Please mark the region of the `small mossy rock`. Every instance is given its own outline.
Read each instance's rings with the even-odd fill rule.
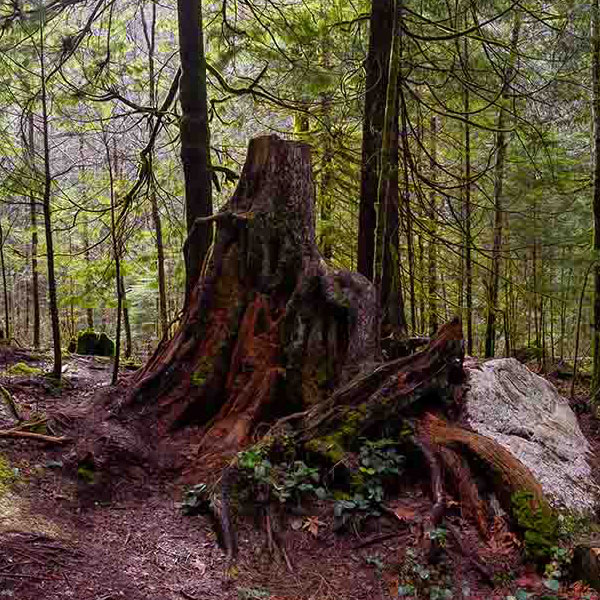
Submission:
[[[115,351],[115,345],[113,341],[104,332],[99,335],[98,340],[96,347],[96,355],[101,356],[113,356]]]
[[[543,356],[543,349],[539,347],[534,345],[527,346],[513,350],[513,357],[522,363],[526,363],[541,359]]]
[[[115,344],[105,333],[98,334],[92,330],[88,329],[80,331],[78,335],[76,348],[77,354],[99,356],[105,356],[109,357],[114,355]]]
[[[78,354],[87,355],[94,355],[97,341],[97,334],[92,330],[87,329],[79,332],[78,336],[76,349]]]

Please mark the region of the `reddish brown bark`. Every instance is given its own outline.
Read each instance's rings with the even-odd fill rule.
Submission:
[[[238,188],[224,210],[210,219],[216,223],[215,250],[191,297],[181,325],[172,339],[163,343],[136,378],[134,398],[152,402],[158,414],[158,435],[163,435],[173,428],[190,424],[199,426],[199,452],[208,450],[216,456],[229,456],[251,441],[257,424],[303,409],[325,397],[331,389],[349,377],[356,366],[375,357],[375,295],[372,285],[359,274],[329,270],[316,247],[314,227],[314,190],[308,146],[267,136],[252,140]]]

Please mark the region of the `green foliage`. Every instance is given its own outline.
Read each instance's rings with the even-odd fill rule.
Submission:
[[[558,523],[557,516],[547,504],[537,505],[532,493],[527,491],[514,492],[511,498],[512,513],[518,525],[524,532],[525,552],[530,559],[543,563],[551,557],[558,540]]]
[[[271,447],[265,445],[249,449],[238,454],[238,466],[252,486],[265,485],[269,488],[271,494],[282,503],[292,502],[300,504],[304,495],[311,494],[323,500],[327,495],[325,488],[320,483],[319,468],[307,466],[302,460],[295,460],[287,461],[283,459],[273,463],[269,457]]]
[[[385,487],[386,482],[397,478],[402,474],[405,457],[399,454],[396,449],[396,442],[388,439],[382,439],[374,441],[365,439],[359,451],[358,462],[358,468],[352,476],[352,495],[348,498],[343,498],[337,501],[334,506],[334,516],[336,520],[336,528],[344,525],[350,520],[360,520],[366,516],[380,516],[380,506],[384,499]]]
[[[412,597],[417,598],[429,598],[429,600],[452,600],[455,596],[450,586],[455,583],[451,578],[445,577],[434,568],[427,566],[420,560],[416,553],[411,547],[406,550],[404,561],[399,566],[399,574],[401,583],[397,591],[398,598]]]

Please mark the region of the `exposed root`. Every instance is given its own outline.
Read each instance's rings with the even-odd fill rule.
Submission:
[[[461,516],[465,519],[475,523],[481,536],[487,538],[489,534],[487,519],[484,505],[480,498],[479,493],[468,464],[465,459],[453,450],[447,447],[438,447],[437,451],[448,475],[455,487],[458,495],[458,499],[460,504]]]
[[[519,491],[527,491],[531,493],[535,501],[540,505],[544,504],[544,498],[541,486],[536,480],[529,469],[509,452],[494,440],[455,425],[451,425],[442,419],[431,414],[427,414],[420,422],[419,428],[422,435],[432,442],[443,447],[458,444],[465,447],[486,464],[497,478],[496,488],[499,499],[504,497],[506,505],[510,509],[510,497],[505,497]]]
[[[438,526],[444,517],[446,503],[444,495],[442,471],[438,460],[436,456],[435,451],[429,443],[423,439],[414,438],[414,442],[421,452],[428,466],[430,475],[430,486],[434,502],[431,514],[431,527],[434,528]]]

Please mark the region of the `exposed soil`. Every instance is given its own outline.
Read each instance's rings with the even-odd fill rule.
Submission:
[[[418,571],[427,570],[429,594],[422,597],[505,600],[517,587],[538,593],[542,588],[541,578],[524,565],[513,535],[501,527],[486,543],[480,540],[474,528],[461,520],[458,505],[450,506],[447,522],[460,534],[461,545],[450,532],[437,551],[431,551],[423,532],[432,507],[426,482],[408,476],[398,500],[388,502],[397,515],[368,520],[360,531],[333,532],[331,504],[316,502],[304,517],[285,515],[279,521],[290,566],[279,551],[269,552],[262,518],[244,514],[238,516],[239,556],[231,565],[218,544],[209,519],[182,516],[178,503],[180,487],[172,481],[151,480],[133,489],[125,478],[109,503],[90,502],[67,467],[72,446],[45,445],[31,440],[0,439],[0,453],[17,472],[16,480],[8,485],[0,482],[0,596],[22,600],[102,600],[183,599],[358,600],[399,598],[398,589]],[[66,361],[65,384],[59,390],[41,376],[0,376],[0,383],[10,390],[24,417],[85,411],[95,394],[110,381],[110,363],[85,357],[72,357]],[[20,362],[44,367],[44,357],[5,349],[0,354],[0,367]],[[590,437],[596,456],[600,456],[600,430],[584,409],[579,410],[583,431]],[[15,424],[4,405],[0,409],[0,429]],[[491,582],[481,574],[481,564],[494,575]],[[308,517],[319,518],[311,534]],[[434,586],[447,595],[429,596]],[[560,597],[578,598],[572,588]]]

